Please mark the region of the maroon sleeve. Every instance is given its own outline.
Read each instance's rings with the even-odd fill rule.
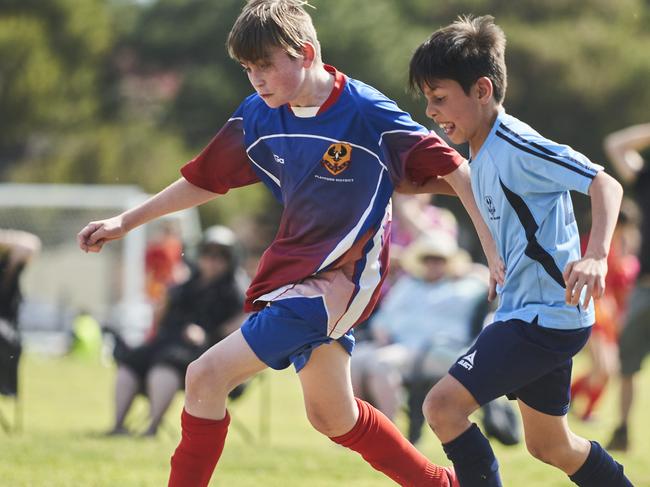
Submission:
[[[431,178],[446,175],[452,172],[466,160],[454,149],[437,136],[433,134],[429,134],[412,147],[406,157],[405,166],[405,174],[407,179],[418,184],[422,184]]]
[[[245,149],[242,119],[237,118],[229,120],[200,154],[181,168],[181,174],[186,180],[194,185],[215,193],[224,194],[230,189],[245,186],[259,182],[259,178],[253,169]]]

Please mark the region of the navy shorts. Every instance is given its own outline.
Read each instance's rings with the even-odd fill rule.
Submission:
[[[542,327],[537,324],[514,319],[492,323],[481,332],[473,346],[454,363],[448,372],[467,389],[481,406],[503,395],[511,399],[519,399],[532,408],[543,413],[556,416],[564,416],[568,411],[570,400],[570,389],[572,365],[572,357],[582,349],[588,340],[591,331],[591,327],[572,330],[559,330]]]
[[[241,331],[248,344],[260,360],[273,369],[281,370],[293,364],[297,372],[305,366],[311,355],[312,350],[319,346],[335,341],[327,335],[327,312],[321,297],[309,298],[295,297],[288,299],[275,301],[262,310],[250,316],[241,327]],[[351,355],[355,341],[351,330],[336,341]]]

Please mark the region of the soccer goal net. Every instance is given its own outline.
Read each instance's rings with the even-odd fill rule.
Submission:
[[[149,196],[136,186],[100,185],[72,185],[0,184],[0,228],[23,230],[37,235],[42,241],[41,253],[26,268],[22,281],[24,300],[19,317],[20,328],[25,332],[68,333],[75,316],[81,312],[88,312],[103,323],[108,322],[134,336],[144,333],[151,323],[151,307],[145,296],[145,253],[148,238],[155,233],[160,221],[150,223],[129,233],[123,240],[109,243],[99,254],[85,254],[77,246],[76,235],[87,222],[112,216],[145,200]],[[176,222],[182,239],[190,245],[200,239],[200,225],[197,211],[192,209],[170,215],[167,220]]]

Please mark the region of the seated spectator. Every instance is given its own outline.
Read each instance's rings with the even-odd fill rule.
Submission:
[[[38,237],[30,233],[14,230],[0,229],[0,395],[14,396],[18,395],[18,366],[22,349],[17,321],[19,308],[22,297],[20,286],[20,277],[27,263],[40,249],[41,243]]]
[[[243,292],[235,277],[237,269],[234,234],[226,227],[212,227],[206,231],[200,248],[197,265],[187,282],[170,289],[167,304],[162,315],[157,333],[150,341],[136,348],[129,349],[119,339],[114,352],[118,367],[115,390],[115,424],[109,435],[129,434],[124,422],[133,400],[138,393],[144,393],[150,401],[150,423],[144,435],[154,436],[163,417],[177,390],[182,389],[187,366],[211,346],[222,339],[241,323],[243,300]]]
[[[459,248],[456,241],[448,231],[430,231],[421,236],[406,248],[401,259],[402,268],[406,273],[396,282],[373,319],[370,327],[374,340],[360,344],[351,359],[354,394],[371,402],[392,420],[403,403],[404,384],[425,380],[429,384],[425,391],[445,374],[453,362],[470,344],[481,329],[487,310],[488,271],[484,266],[472,264],[467,254]],[[417,441],[422,422],[417,423],[421,407],[422,395],[419,406],[409,402],[409,407],[414,410],[417,428],[412,428],[409,435],[411,441]]]
[[[407,247],[402,258],[402,267],[406,272],[395,284],[372,321],[371,328],[373,341],[355,352],[352,359],[353,385],[356,393],[362,397],[370,397],[379,409],[390,418],[394,417],[401,403],[400,393],[405,377],[412,373],[416,358],[425,350],[439,349],[443,355],[450,355],[442,362],[451,363],[471,340],[472,336],[469,325],[476,302],[486,296],[487,282],[474,276],[462,277],[451,272],[459,270],[458,262],[467,259],[451,236],[442,232],[429,232]],[[437,374],[447,372],[443,369],[432,371]],[[437,367],[431,362],[428,367]]]

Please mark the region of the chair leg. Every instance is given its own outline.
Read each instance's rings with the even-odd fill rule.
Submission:
[[[6,433],[10,434],[12,430],[11,425],[11,424],[6,418],[2,412],[0,410],[0,428]]]
[[[6,434],[19,433],[22,429],[22,407],[20,399],[18,396],[10,396],[10,400],[13,401],[13,416],[12,420],[8,419],[8,415],[4,413],[0,409],[0,427]]]
[[[271,405],[271,387],[269,377],[263,372],[259,375],[260,387],[260,399],[259,410],[260,416],[259,420],[260,428],[260,439],[266,442],[270,442],[270,427]]]

